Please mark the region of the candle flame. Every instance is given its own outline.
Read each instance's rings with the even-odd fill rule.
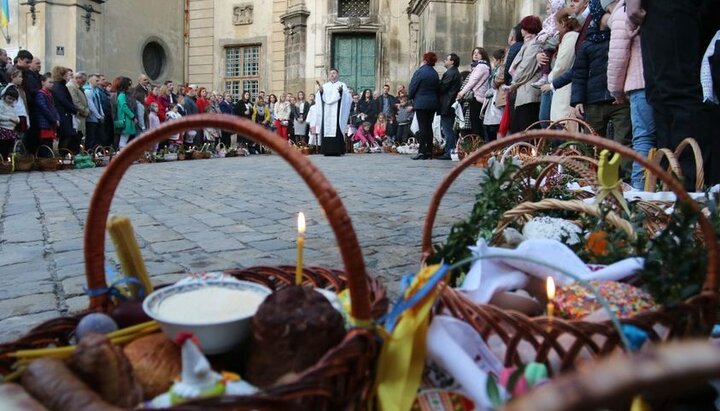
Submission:
[[[306,226],[305,217],[303,212],[298,213],[298,233],[302,236],[305,232]]]
[[[548,301],[550,301],[554,300],[556,291],[555,283],[553,277],[549,276],[548,278],[547,276],[547,286],[546,284],[547,289],[547,293]]]

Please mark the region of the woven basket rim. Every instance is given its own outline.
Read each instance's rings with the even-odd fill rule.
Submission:
[[[593,145],[602,149],[607,149],[620,154],[624,157],[639,163],[666,184],[676,195],[678,200],[688,202],[693,209],[699,214],[699,224],[707,245],[708,259],[708,269],[702,290],[718,293],[718,280],[717,276],[718,262],[718,254],[716,236],[711,224],[701,212],[699,206],[690,197],[680,182],[675,179],[653,162],[640,155],[631,149],[611,140],[596,136],[567,131],[545,130],[532,130],[516,134],[485,144],[475,151],[467,155],[461,162],[457,164],[438,186],[430,202],[423,230],[422,245],[422,261],[426,261],[433,253],[432,244],[432,231],[439,207],[443,197],[450,187],[461,173],[481,158],[515,143],[528,141],[536,139],[548,139],[568,141],[576,141]]]
[[[334,232],[348,278],[348,288],[350,292],[353,317],[362,320],[370,320],[370,301],[365,264],[358,240],[349,216],[337,192],[318,168],[298,151],[269,131],[249,120],[222,114],[199,114],[185,117],[175,121],[165,123],[158,127],[137,137],[120,152],[108,165],[98,181],[90,202],[85,228],[84,247],[87,285],[91,289],[107,287],[104,270],[105,252],[105,230],[113,196],[123,176],[132,163],[154,144],[172,135],[188,130],[210,127],[237,133],[269,147],[289,163],[306,183],[319,202]],[[110,308],[110,300],[106,295],[90,297],[90,310],[106,310]]]

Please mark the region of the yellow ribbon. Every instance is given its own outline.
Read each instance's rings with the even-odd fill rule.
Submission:
[[[643,399],[639,394],[638,396],[634,397],[631,406],[631,411],[651,411],[651,409],[649,405]]]
[[[600,187],[596,196],[595,203],[599,206],[608,195],[612,195],[623,209],[628,216],[631,214],[621,188],[622,181],[619,176],[619,170],[621,157],[617,152],[609,159],[610,152],[606,149],[601,151],[600,155],[597,175],[598,181]]]
[[[376,383],[376,388],[379,411],[409,411],[415,399],[421,382],[426,353],[426,337],[429,324],[430,312],[439,293],[438,287],[430,292],[412,308],[402,314],[395,328],[385,341],[380,357]],[[405,295],[406,299],[420,289],[441,265],[433,265],[422,269],[417,275]]]

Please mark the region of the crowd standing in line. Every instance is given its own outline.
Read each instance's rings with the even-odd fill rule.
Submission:
[[[696,138],[703,150],[707,183],[720,183],[720,128],[711,126],[719,114],[720,62],[720,0],[694,0],[686,3],[669,0],[548,0],[545,20],[528,15],[510,30],[507,48],[489,52],[478,46],[471,53],[470,72],[459,73],[462,57],[452,52],[442,57],[445,70],[441,79],[434,67],[439,58],[434,52],[426,52],[407,89],[401,85],[393,96],[387,83],[379,90],[364,89],[359,94],[342,83],[337,69],[328,70],[328,81],[306,97],[305,92],[252,95],[245,90],[240,97],[170,81],[153,85],[147,75],[140,75],[135,86],[129,77],[118,77],[110,81],[101,73],[74,72],[69,67],[53,67],[49,73],[41,74],[41,61],[24,49],[10,62],[6,52],[0,48],[0,83],[4,85],[0,98],[0,155],[6,159],[19,139],[30,153],[36,153],[39,146],[56,144],[73,152],[98,146],[125,147],[137,134],[183,116],[208,112],[235,115],[248,119],[297,144],[308,145],[328,155],[341,155],[361,146],[405,143],[414,135],[420,144],[416,160],[433,158],[433,121],[437,115],[446,147],[439,159],[449,159],[459,135],[476,134],[487,142],[511,133],[571,118],[582,119],[603,136],[628,145],[645,157],[653,147],[674,149],[686,136]],[[192,130],[168,139],[167,146],[231,143],[231,133],[212,130]],[[694,187],[694,160],[689,152],[679,158],[687,188]],[[640,165],[634,165],[628,176],[633,187],[641,189],[645,181]],[[264,148],[239,136],[238,142],[252,154],[260,154]],[[456,122],[458,110],[466,121]]]

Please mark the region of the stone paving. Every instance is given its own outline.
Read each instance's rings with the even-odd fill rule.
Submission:
[[[331,230],[312,194],[296,173],[279,156],[252,156],[250,157],[133,165],[127,173],[114,198],[111,213],[129,215],[133,222],[147,267],[155,283],[166,283],[178,279],[182,273],[259,265],[295,264],[296,213],[303,210],[308,221],[305,255],[306,264],[341,268],[337,244]],[[0,341],[11,340],[41,321],[81,310],[88,304],[82,290],[85,283],[82,245],[83,229],[90,197],[103,168],[45,173],[37,172],[0,175]],[[412,161],[406,156],[383,154],[364,154],[334,158],[311,156],[339,193],[352,219],[369,272],[383,279],[392,293],[396,295],[400,277],[418,268],[422,226],[431,194],[455,163],[447,161]],[[468,215],[476,192],[478,169],[473,168],[464,173],[445,197],[436,224],[436,239],[443,238],[453,221]],[[106,258],[116,265],[115,253],[108,237],[106,245]]]

